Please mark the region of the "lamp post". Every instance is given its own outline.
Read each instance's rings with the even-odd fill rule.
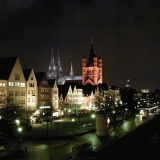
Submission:
[[[93,123],[95,126],[95,120],[94,120],[96,116],[94,115],[96,114],[92,114],[91,117],[93,119]]]
[[[76,119],[72,118],[73,126],[73,135],[74,133],[74,124],[75,120]]]
[[[48,109],[46,109],[47,111],[47,129],[46,134],[48,137]]]

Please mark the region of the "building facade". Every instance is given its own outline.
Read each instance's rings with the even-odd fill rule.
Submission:
[[[103,76],[102,78],[102,60],[100,56],[100,53],[98,59],[96,53],[94,51],[93,47],[93,43],[91,40],[91,47],[89,56],[88,60],[88,62],[86,57],[85,54],[83,55],[82,62],[82,84],[85,85],[89,84],[94,85],[102,84],[103,81],[102,80]]]

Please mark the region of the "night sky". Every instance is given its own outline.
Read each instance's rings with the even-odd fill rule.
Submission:
[[[131,87],[135,89],[150,89],[151,92],[160,86],[160,5],[160,1],[152,0],[0,0],[0,58],[6,57],[17,56],[19,57],[23,69],[32,68],[36,72],[43,71],[47,71],[50,60],[52,49],[53,48],[55,60],[59,49],[59,53],[62,67],[64,71],[64,75],[69,75],[71,62],[73,65],[74,75],[81,75],[81,60],[85,52],[88,59],[91,45],[91,39],[93,39],[93,47],[97,55],[101,55],[103,62],[103,82],[109,85],[115,85],[119,87],[125,87],[127,79],[130,79]]]

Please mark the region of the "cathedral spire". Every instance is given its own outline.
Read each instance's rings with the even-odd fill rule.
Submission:
[[[91,44],[93,44],[93,39],[91,37]]]
[[[50,64],[53,65],[54,65],[54,57],[53,53],[53,49],[52,47],[51,59],[51,60]]]
[[[73,72],[72,61],[71,64],[70,76],[73,76]]]
[[[58,66],[62,66],[60,64],[60,61],[59,50],[58,50],[57,63]]]

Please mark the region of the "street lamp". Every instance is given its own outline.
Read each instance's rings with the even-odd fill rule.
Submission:
[[[17,131],[18,129],[18,132],[22,132],[22,127],[18,127]]]
[[[75,120],[76,119],[72,118],[73,126],[73,135],[74,133],[74,124]]]
[[[93,113],[91,117],[94,118],[95,118],[95,115]]]
[[[69,108],[68,113],[69,111],[69,117],[71,113],[70,114],[71,110]]]

